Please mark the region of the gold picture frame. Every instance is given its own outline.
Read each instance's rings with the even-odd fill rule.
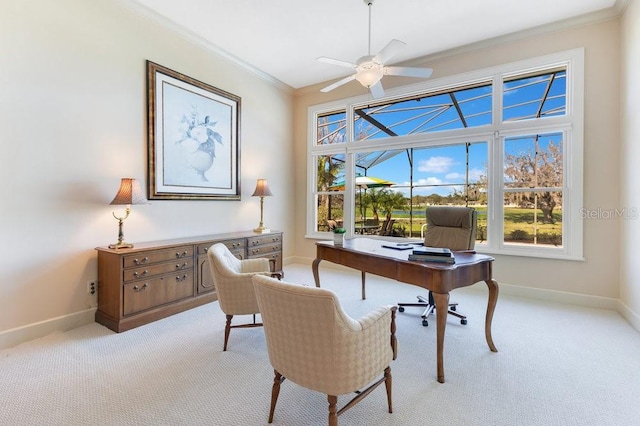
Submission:
[[[147,60],[148,126],[148,198],[155,200],[167,199],[174,200],[240,200],[240,124],[241,98],[237,96]]]

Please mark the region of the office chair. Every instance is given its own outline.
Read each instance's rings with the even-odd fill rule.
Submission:
[[[437,206],[431,206],[426,209],[425,213],[427,225],[424,241],[424,246],[449,248],[453,251],[473,250],[475,245],[477,222],[477,213],[475,209],[467,207]],[[418,302],[410,303],[398,303],[400,313],[404,311],[405,307],[421,307],[425,310],[421,316],[423,326],[428,326],[428,316],[435,311],[435,303],[432,295],[429,290],[428,297],[417,295]],[[450,303],[448,313],[461,319],[461,325],[467,325],[467,317],[457,312],[457,303]]]
[[[397,346],[395,335],[395,306],[384,306],[376,308],[356,320],[347,315],[342,309],[337,295],[330,290],[288,283],[256,274],[252,279],[264,324],[269,360],[274,370],[271,403],[268,422],[272,423],[281,383],[286,379],[301,386],[327,395],[329,404],[328,425],[338,426],[338,416],[361,400],[380,384],[385,383],[388,412],[392,414],[392,380],[390,362],[396,358]],[[357,394],[338,411],[337,406],[337,396],[352,393]]]

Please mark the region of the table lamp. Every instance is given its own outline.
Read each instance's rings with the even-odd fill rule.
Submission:
[[[252,196],[260,196],[260,222],[258,228],[254,229],[254,233],[269,233],[271,229],[269,229],[264,226],[263,213],[264,197],[273,195],[269,189],[267,179],[258,179],[256,187],[254,192]]]
[[[110,204],[111,205],[126,205],[125,216],[121,217],[116,216],[115,212],[112,213],[114,217],[118,220],[119,224],[118,242],[114,244],[110,244],[109,248],[114,249],[133,248],[133,244],[124,242],[123,227],[123,223],[130,213],[130,206],[133,204],[146,204],[147,200],[137,180],[132,178],[122,178],[120,187],[116,195]]]

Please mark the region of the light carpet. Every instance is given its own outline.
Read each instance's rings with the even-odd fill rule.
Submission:
[[[387,413],[383,386],[338,418],[341,425],[640,425],[640,335],[617,312],[503,296],[499,298],[493,322],[493,338],[499,353],[489,351],[484,335],[484,318],[487,300],[487,287],[481,282],[470,288],[453,291],[451,298],[470,319],[466,327],[449,315],[445,340],[445,384],[436,382],[435,318],[431,316],[430,327],[422,327],[417,307],[397,314],[398,359],[392,363],[394,414]],[[95,323],[28,342],[0,352],[0,425],[266,425],[273,377],[262,328],[232,330],[228,350],[222,353],[224,318],[216,302],[123,333],[117,334]],[[377,306],[414,300],[421,288],[367,275],[367,301],[360,300],[360,273],[321,267],[321,285],[337,292],[345,310],[355,319]],[[273,425],[326,425],[327,397],[284,381],[276,410]],[[313,285],[310,265],[292,265],[285,267],[285,280]],[[351,397],[341,396],[339,407]]]

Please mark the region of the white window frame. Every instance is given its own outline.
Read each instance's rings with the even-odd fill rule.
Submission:
[[[480,81],[493,80],[492,113],[492,125],[361,141],[353,141],[353,114],[355,107],[371,100],[368,95],[355,97],[308,107],[308,116],[307,211],[306,238],[328,239],[329,233],[316,231],[316,200],[317,188],[315,155],[345,153],[344,221],[349,237],[353,237],[353,208],[355,200],[354,184],[355,166],[354,152],[424,147],[437,144],[461,142],[467,140],[486,140],[488,144],[488,241],[476,245],[477,250],[484,253],[575,260],[583,260],[583,219],[579,213],[583,203],[584,77],[584,49],[579,48],[553,54],[497,66],[490,68],[387,90],[387,100],[408,95],[431,92],[442,88],[460,86]],[[565,138],[563,142],[563,247],[554,247],[543,245],[516,245],[504,243],[503,208],[503,186],[504,182],[503,147],[505,138],[514,136],[548,132],[562,132]],[[535,120],[527,120],[502,122],[502,92],[504,79],[516,75],[551,69],[560,66],[566,67],[566,114]],[[317,146],[317,115],[345,108],[347,123],[345,143]]]

